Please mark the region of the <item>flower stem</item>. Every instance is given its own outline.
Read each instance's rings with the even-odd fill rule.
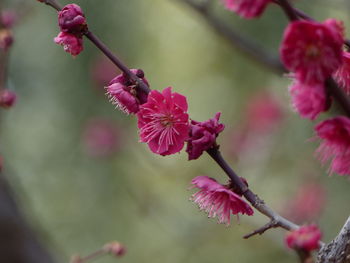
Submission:
[[[243,195],[250,203],[250,204],[260,212],[269,218],[274,221],[274,225],[281,227],[287,230],[297,229],[299,226],[281,216],[275,212],[269,207],[265,203],[259,196],[254,193],[244,184],[240,178],[232,169],[228,164],[219,151],[218,147],[214,147],[206,151],[214,160],[224,171],[231,180],[239,189],[243,194]]]
[[[147,94],[151,91],[150,90],[147,84],[139,78],[133,73],[130,70],[116,55],[114,55],[112,51],[94,34],[91,31],[87,30],[84,34],[87,38],[111,60],[129,79],[135,83],[140,90]],[[43,3],[52,7],[58,11],[59,11],[63,8],[61,6],[57,1],[53,0],[44,0]]]

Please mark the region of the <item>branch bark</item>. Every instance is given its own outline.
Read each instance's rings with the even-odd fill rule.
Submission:
[[[350,216],[341,230],[335,239],[328,244],[323,246],[320,250],[318,254],[317,261],[317,263],[350,263]]]
[[[0,172],[0,245],[0,261],[5,263],[54,263],[54,260],[40,243],[33,231],[21,213],[14,198],[14,194],[4,175]]]

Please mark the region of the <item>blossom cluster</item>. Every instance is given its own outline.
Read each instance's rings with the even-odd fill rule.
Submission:
[[[62,10],[58,12],[58,24],[60,28],[60,32],[57,37],[54,38],[54,42],[58,44],[63,46],[64,50],[69,53],[73,56],[80,54],[83,50],[83,34],[87,32],[87,25],[86,21],[85,16],[82,10],[78,5],[74,4],[67,4]]]

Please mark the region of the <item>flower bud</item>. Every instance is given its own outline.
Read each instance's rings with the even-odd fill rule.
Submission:
[[[16,100],[16,95],[13,91],[7,90],[3,90],[1,91],[0,92],[0,107],[6,108],[10,108],[11,107],[15,104]]]
[[[67,4],[58,14],[58,23],[62,33],[63,32],[73,34],[77,36],[81,36],[87,29],[87,26],[85,16],[82,10],[78,5],[74,4]]]
[[[0,49],[6,51],[10,48],[13,43],[14,40],[13,35],[11,31],[6,29],[2,29],[1,31],[0,29]]]
[[[118,242],[110,242],[112,243],[107,243],[103,248],[106,252],[111,254],[117,257],[119,257],[123,256],[126,252],[127,251],[125,246],[122,244]]]

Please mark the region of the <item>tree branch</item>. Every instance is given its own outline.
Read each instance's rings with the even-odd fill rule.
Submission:
[[[318,254],[317,261],[317,263],[350,263],[350,216],[336,238],[328,244],[323,246],[320,250]]]
[[[95,35],[90,31],[88,29],[84,34],[97,48],[101,50],[103,54],[104,54],[123,72],[129,79],[135,83],[140,90],[147,94],[151,91],[150,90],[147,84],[145,83],[133,73],[130,70],[116,55],[114,55],[112,51]],[[61,5],[54,0],[43,0],[39,2],[41,2],[45,3],[47,5],[52,7],[58,11],[62,9]]]
[[[233,184],[239,188],[240,192],[242,192],[244,197],[249,201],[251,205],[255,208],[261,213],[270,218],[274,225],[275,225],[290,231],[298,228],[299,226],[288,220],[283,217],[274,211],[267,205],[265,203],[260,197],[253,192],[244,184],[239,176],[235,173],[222,156],[217,146],[208,150],[207,152],[214,160],[224,171],[231,180]],[[264,230],[272,228],[272,226]]]
[[[285,72],[285,69],[278,57],[273,55],[269,53],[264,49],[257,43],[248,38],[244,37],[238,32],[234,30],[229,26],[223,22],[216,16],[211,12],[210,8],[206,5],[200,4],[195,2],[191,0],[177,0],[186,4],[194,10],[200,15],[204,18],[207,23],[212,29],[236,48],[243,52],[243,54],[264,67],[271,69],[277,73],[281,74]]]

